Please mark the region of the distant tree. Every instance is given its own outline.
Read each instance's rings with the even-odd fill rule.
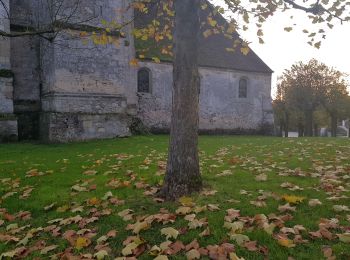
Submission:
[[[292,110],[290,109],[289,104],[287,98],[286,100],[287,85],[283,81],[278,83],[277,88],[277,93],[276,98],[273,102],[273,106],[275,118],[275,121],[278,125],[280,129],[279,130],[279,135],[281,136],[288,137],[289,130],[290,116]]]
[[[321,121],[314,118],[314,112],[318,112],[318,119],[325,119],[319,113],[326,111],[329,115],[331,119],[331,128],[332,136],[336,136],[337,125],[338,119],[346,114],[347,100],[347,86],[342,73],[321,63],[314,59],[305,64],[300,62],[292,66],[292,68],[284,72],[278,87],[279,92],[283,91],[283,101],[286,107],[288,107],[289,113],[301,111],[304,114],[298,118],[305,120],[302,125],[300,120],[298,124],[305,126],[305,136],[309,136],[318,135],[318,129]],[[299,127],[299,133],[303,132]],[[278,94],[277,98],[282,96]]]
[[[347,87],[345,81],[341,78],[342,74],[338,71],[331,70],[327,71],[330,73],[329,78],[328,86],[322,101],[321,101],[323,106],[329,114],[331,121],[331,133],[332,137],[336,137],[338,124],[338,119],[344,119],[347,115],[347,111],[349,99],[348,96]]]

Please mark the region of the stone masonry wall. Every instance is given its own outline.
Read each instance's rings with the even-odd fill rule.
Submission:
[[[206,133],[256,133],[260,131],[263,125],[273,125],[273,119],[271,115],[271,74],[234,71],[210,68],[200,68],[201,81],[200,98],[200,131]],[[151,93],[139,93],[139,116],[145,125],[156,131],[168,131],[171,119],[172,89],[172,65],[168,64],[158,64],[149,62],[141,63],[141,67],[146,67],[151,70],[152,79],[151,86]],[[238,98],[238,92],[239,80],[243,77],[248,80],[248,98]]]
[[[14,112],[13,103],[13,81],[11,69],[10,64],[10,40],[2,37],[0,37],[0,141],[12,141],[17,139],[18,132],[17,131],[17,120],[13,113]],[[5,9],[3,5],[0,5],[0,30],[4,31],[9,32],[10,28],[8,13],[6,10],[9,10],[9,2],[10,1],[6,0],[2,3],[7,7]]]
[[[131,115],[136,113],[136,81],[134,69],[128,63],[134,56],[133,37],[131,37],[131,25],[124,29],[124,37],[112,36],[115,40],[119,40],[119,44],[97,45],[90,40],[83,40],[79,35],[85,32],[81,25],[93,28],[103,27],[102,20],[122,22],[128,20],[132,15],[131,11],[126,11],[129,0],[86,0],[82,1],[72,0],[65,0],[58,16],[64,17],[78,1],[78,8],[67,24],[80,24],[79,28],[71,29],[62,31],[52,43],[42,39],[30,38],[12,44],[13,64],[15,76],[15,94],[17,110],[21,109],[30,112],[39,109],[40,121],[31,113],[32,119],[28,121],[28,117],[21,117],[20,121],[26,123],[37,122],[39,130],[34,127],[30,128],[35,132],[40,133],[41,139],[52,141],[66,141],[116,137],[128,135],[127,131]],[[15,9],[14,20],[23,25],[34,25],[36,17],[40,17],[39,25],[48,22],[47,8],[44,0],[30,0],[26,1],[14,0]],[[68,128],[62,126],[68,122],[73,122]],[[22,97],[26,97],[26,103]],[[81,21],[85,21],[82,25]]]
[[[42,103],[43,119],[41,120],[42,138],[52,141],[66,141],[116,137],[129,135],[128,128],[130,122],[128,118],[129,108],[136,105],[136,93],[129,88],[137,87],[132,83],[129,62],[133,56],[133,46],[130,46],[130,35],[126,29],[125,39],[114,35],[114,40],[119,42],[119,46],[115,44],[99,45],[94,43],[89,39],[84,41],[78,36],[82,31],[76,30],[61,32],[52,45],[46,42],[42,44],[43,83],[42,94]],[[88,1],[83,1],[74,19],[78,20],[89,20],[88,26],[102,27],[101,20],[111,21],[117,18],[120,22],[124,19],[118,16],[117,9],[121,13],[125,13],[123,9],[126,1]],[[62,126],[63,122],[59,122],[62,118],[74,118],[73,121],[69,119],[67,122],[75,122],[67,128]],[[96,15],[96,19],[87,19]]]

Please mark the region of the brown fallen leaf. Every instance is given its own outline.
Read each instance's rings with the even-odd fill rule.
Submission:
[[[258,251],[257,242],[258,241],[247,241],[249,242],[245,242],[243,245],[243,247],[245,247],[248,251],[252,251],[253,252]]]

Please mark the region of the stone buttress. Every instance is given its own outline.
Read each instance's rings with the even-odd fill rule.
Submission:
[[[17,140],[17,120],[14,114],[13,101],[13,74],[11,70],[10,61],[10,40],[4,37],[0,37],[0,141],[12,141]],[[2,2],[5,5],[0,5],[0,30],[6,32],[10,32],[10,23],[8,15],[10,10],[9,7],[9,0],[6,0]]]

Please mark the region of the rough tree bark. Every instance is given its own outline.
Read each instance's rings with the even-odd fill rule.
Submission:
[[[167,167],[164,185],[160,194],[168,200],[174,200],[182,196],[187,195],[200,190],[202,186],[199,163],[198,152],[198,127],[199,117],[198,113],[199,109],[199,83],[200,85],[198,66],[198,41],[200,29],[200,24],[198,12],[200,9],[200,0],[175,0],[175,29],[174,40],[173,89],[172,114],[171,126],[170,142]]]

